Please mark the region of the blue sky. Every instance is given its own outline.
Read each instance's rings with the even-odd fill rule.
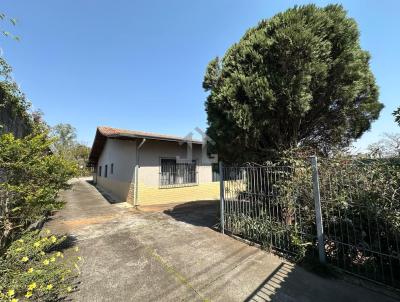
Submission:
[[[2,0],[0,11],[18,19],[18,25],[11,30],[22,38],[20,42],[2,38],[0,43],[4,56],[14,69],[14,77],[35,107],[44,111],[46,121],[51,125],[62,122],[71,124],[77,128],[78,139],[91,145],[97,125],[101,125],[179,135],[185,135],[196,127],[206,128],[206,117],[204,106],[206,95],[201,86],[206,65],[216,55],[222,56],[231,44],[239,40],[248,28],[254,26],[263,18],[267,18],[296,4],[304,4],[312,1],[210,0],[193,1],[181,0],[123,0],[38,0],[34,1],[18,0]],[[372,57],[371,66],[380,87],[380,100],[386,105],[380,117],[373,125],[371,131],[365,134],[356,144],[357,148],[364,148],[370,143],[378,140],[383,132],[395,132],[400,130],[393,121],[391,113],[400,103],[400,59],[400,1],[353,0],[340,2],[359,23],[362,47],[370,51]],[[322,6],[335,1],[313,1]]]

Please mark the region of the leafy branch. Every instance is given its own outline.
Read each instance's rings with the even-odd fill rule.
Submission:
[[[17,24],[17,20],[14,18],[6,17],[8,16],[4,13],[0,13],[0,20],[12,25],[12,26],[16,26]],[[20,37],[13,34],[9,31],[2,28],[0,28],[0,31],[2,35],[6,37],[10,37],[17,41],[20,41]]]

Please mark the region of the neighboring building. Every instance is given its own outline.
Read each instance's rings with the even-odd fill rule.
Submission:
[[[94,182],[117,199],[138,205],[186,202],[198,200],[210,200],[219,198],[219,184],[212,165],[202,150],[204,144],[200,141],[188,140],[179,137],[104,127],[98,127],[89,159],[89,164],[94,167]],[[192,160],[181,161],[186,158],[190,145],[192,149]]]

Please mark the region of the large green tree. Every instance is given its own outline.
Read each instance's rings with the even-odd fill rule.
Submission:
[[[55,145],[55,147],[59,153],[68,152],[75,144],[77,135],[76,134],[76,130],[71,124],[65,123],[60,123],[52,127],[52,135],[57,138]]]
[[[370,128],[371,122],[377,119],[383,106],[378,100],[378,88],[369,66],[370,54],[361,48],[357,24],[340,5],[331,5],[321,8],[314,5],[308,5],[293,8],[261,22],[255,27],[248,30],[239,42],[230,47],[222,59],[216,58],[209,63],[202,86],[210,93],[206,102],[206,109],[208,116],[208,135],[215,140],[218,153],[225,160],[264,160],[278,155],[281,151],[300,146],[311,147],[324,154],[329,154],[333,149],[346,147]]]
[[[400,127],[400,107],[398,108],[393,112],[393,116],[395,117],[395,122],[397,122]]]
[[[82,143],[77,142],[76,137],[76,130],[71,124],[65,123],[67,124],[61,123],[52,127],[52,135],[54,139],[54,143],[52,147],[53,151],[58,154],[65,159],[69,160],[75,163],[79,168],[79,173],[82,175],[87,175],[91,172],[86,167],[90,152],[91,148]]]

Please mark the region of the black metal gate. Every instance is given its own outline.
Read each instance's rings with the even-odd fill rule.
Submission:
[[[358,276],[377,282],[400,288],[400,160],[384,161],[358,160],[323,160],[318,166],[315,156],[310,162],[304,161],[301,165],[249,164],[234,166],[220,166],[221,182],[221,225],[226,231],[260,244],[265,247],[295,259],[316,258],[323,262]]]

